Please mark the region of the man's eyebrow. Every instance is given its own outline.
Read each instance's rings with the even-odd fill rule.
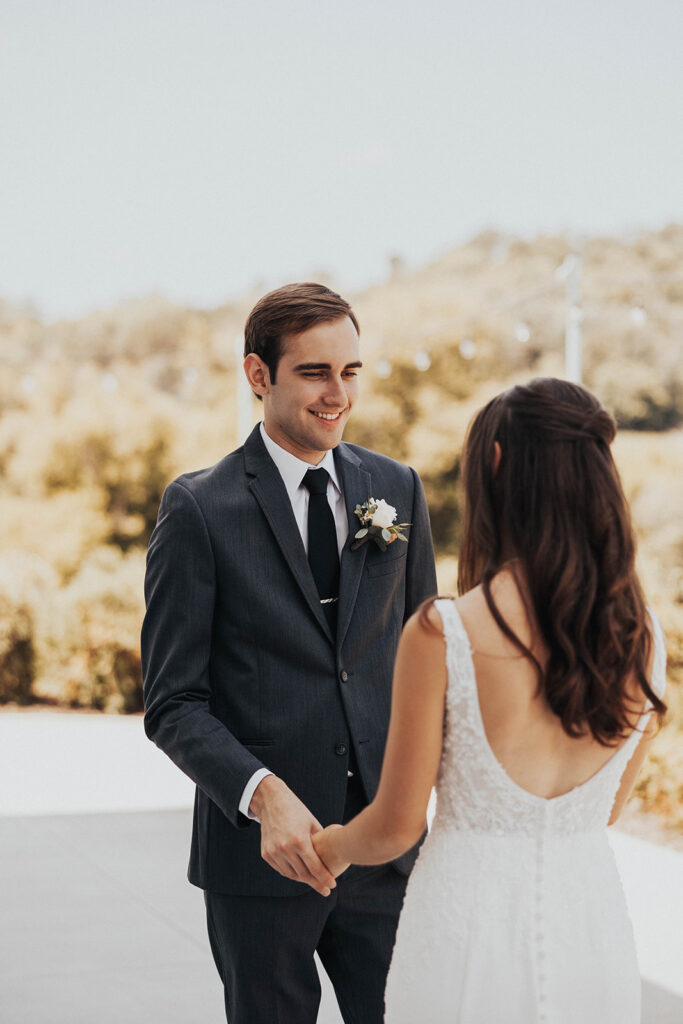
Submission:
[[[310,362],[296,365],[293,372],[297,372],[307,370],[331,370],[331,364],[327,363],[316,363]],[[363,364],[361,361],[356,361],[345,365],[344,369],[346,370],[356,368],[361,368]]]

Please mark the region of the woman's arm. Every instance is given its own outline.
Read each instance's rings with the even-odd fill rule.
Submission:
[[[336,877],[352,863],[364,865],[381,864],[394,859],[417,842],[425,828],[427,807],[441,758],[447,674],[443,633],[439,613],[432,606],[428,616],[436,631],[428,631],[420,625],[416,613],[408,620],[400,642],[394,672],[391,717],[379,788],[373,802],[345,826],[334,825],[313,836],[313,844],[319,856]]]
[[[657,721],[654,711],[650,716],[648,723],[643,731],[643,735],[625,769],[614,802],[607,826],[613,825],[618,819],[633,789],[651,741],[657,730]]]
[[[658,721],[656,713],[652,712],[643,731],[643,735],[623,774],[614,802],[608,823],[610,827],[617,821],[631,793],[653,737],[658,730]],[[651,620],[653,641],[648,668],[648,678],[655,693],[663,700],[666,687],[666,645],[664,635],[658,620],[652,611],[647,609]]]

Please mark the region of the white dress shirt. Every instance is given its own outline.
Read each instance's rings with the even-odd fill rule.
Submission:
[[[312,468],[324,468],[329,475],[327,498],[333,513],[337,537],[338,552],[340,556],[348,535],[349,527],[344,499],[334,461],[333,452],[328,450],[319,464],[314,467],[288,452],[269,437],[262,422],[260,428],[261,436],[268,452],[281,475],[287,491],[306,552],[308,554],[308,516],[309,492],[303,485],[303,480],[307,471]],[[264,767],[255,772],[245,787],[238,807],[242,814],[254,820],[260,820],[249,811],[249,805],[256,789],[263,778],[273,773]]]
[[[267,434],[263,423],[260,423],[260,432],[268,453],[277,467],[285,485],[305,548],[308,554],[308,507],[310,494],[307,488],[303,486],[303,480],[307,470],[324,468],[329,475],[327,498],[333,513],[337,536],[338,552],[340,557],[348,536],[349,527],[344,500],[335,464],[332,450],[328,450],[319,464],[315,467],[291,454],[276,443]]]

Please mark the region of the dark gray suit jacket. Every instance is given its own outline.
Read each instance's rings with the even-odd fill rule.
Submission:
[[[334,643],[323,613],[294,515],[281,475],[267,452],[257,426],[243,446],[209,469],[181,476],[166,489],[149,547],[145,589],[147,608],[142,634],[146,734],[197,784],[189,880],[204,889],[233,894],[292,895],[308,888],[279,876],[260,856],[260,827],[237,809],[245,786],[256,769],[267,767],[284,780],[324,826],[341,820],[347,784],[348,749],[352,742],[368,800],[377,790],[389,718],[393,664],[403,623],[423,600],[437,591],[428,514],[421,483],[413,470],[379,454],[342,442],[334,453],[349,517],[349,537],[341,556],[337,639]],[[398,509],[397,522],[411,522],[408,544],[396,540],[384,553],[371,541],[355,551],[349,550],[359,523],[353,508],[370,497],[383,498]],[[416,853],[412,850],[395,863],[401,871],[410,871]]]

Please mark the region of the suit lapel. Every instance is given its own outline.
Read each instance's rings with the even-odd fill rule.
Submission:
[[[268,454],[257,426],[244,444],[245,469],[250,478],[249,486],[260,506],[272,530],[284,557],[312,612],[331,643],[333,639],[323,611],[288,494],[279,471]]]
[[[342,551],[340,566],[340,587],[337,620],[337,647],[341,648],[352,617],[367,552],[367,544],[354,551],[350,550],[355,534],[360,527],[360,522],[354,512],[356,505],[364,503],[371,495],[371,477],[353,451],[342,442],[334,451],[335,461],[341,480],[349,526],[349,535]]]

